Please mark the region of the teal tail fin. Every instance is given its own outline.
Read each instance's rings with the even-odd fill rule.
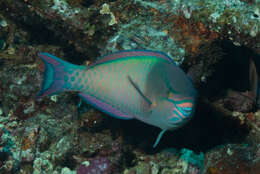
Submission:
[[[56,57],[48,53],[40,53],[38,54],[43,61],[45,65],[44,80],[43,78],[42,88],[38,95],[37,94],[37,98],[41,98],[41,97],[53,95],[64,91],[66,90],[70,90],[70,86],[71,86],[68,81],[70,74],[79,66],[71,64]]]

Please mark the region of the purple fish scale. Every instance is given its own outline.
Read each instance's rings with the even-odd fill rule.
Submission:
[[[78,90],[78,83],[79,85],[78,80],[79,76],[76,75],[76,72],[80,73],[78,72],[80,71],[76,70],[70,75],[68,75],[69,79],[69,83],[71,84],[71,89],[74,90]]]
[[[142,66],[142,64],[138,64],[138,63],[134,65],[133,69],[136,69],[136,74],[139,74],[139,76],[130,77],[133,78],[131,79],[138,83],[139,87],[143,89],[140,89],[144,92],[145,92],[144,89],[145,85],[144,85],[146,80],[147,79],[143,78],[148,76],[145,74],[149,73],[148,68],[149,70],[149,65],[151,65],[151,64],[147,62],[147,63]],[[146,105],[146,101],[144,100],[140,100],[140,95],[135,89],[134,96],[135,94],[134,100],[139,100],[140,102],[140,106],[144,106]],[[144,110],[144,108],[138,107],[136,107],[136,114],[142,112],[140,111]]]
[[[137,74],[139,74],[138,79],[136,81],[141,85],[138,85],[142,88],[141,89],[144,93],[144,95],[149,95],[145,93],[146,82],[147,80],[148,74],[151,69],[151,68],[154,64],[151,63],[153,62],[147,62],[147,63],[142,66],[144,67],[141,67],[141,64],[138,64],[136,65],[138,68]],[[141,106],[143,106],[143,108],[139,108],[139,109],[144,110],[145,107],[146,109],[149,105],[143,98],[141,101]],[[140,98],[140,97],[136,90],[135,93],[137,93],[138,97]]]
[[[85,72],[84,71],[85,76],[84,74],[84,80],[83,81],[84,85],[84,89],[88,89],[89,85],[88,86],[89,82],[89,78],[86,77],[88,77],[87,74],[89,73]]]
[[[113,64],[112,68],[106,64],[106,66],[99,65],[101,70],[102,68],[102,71],[99,70],[99,66],[94,69],[90,69],[88,77],[91,79],[92,84],[89,84],[90,88],[89,88],[88,92],[92,93],[92,95],[97,95],[98,98],[108,103],[108,104],[115,105],[115,107],[119,108],[123,111],[130,111],[134,114],[140,113],[143,109],[139,105],[146,105],[137,93],[136,95],[136,91],[128,81],[126,76],[132,74],[136,80],[143,89],[144,85],[144,78],[148,72],[149,66],[143,66],[148,68],[142,68],[139,61],[133,60],[127,63],[129,64],[118,62]],[[93,79],[100,82],[101,81],[105,83],[93,83]],[[109,75],[104,78],[103,74],[108,73],[106,72],[110,72]],[[151,64],[151,61],[148,59],[146,64]],[[106,91],[102,92],[104,90],[104,86],[106,87]],[[94,71],[97,71],[96,75]],[[98,74],[97,72],[102,72]],[[135,101],[139,101],[139,103]],[[113,97],[110,96],[113,95]]]
[[[93,80],[92,84],[93,83],[94,83],[96,87],[94,90],[95,92],[93,93],[97,93],[102,96],[104,95],[103,92],[103,88],[104,88],[101,83],[102,83],[102,75],[101,71],[95,71],[94,69],[93,73],[93,77],[98,78],[96,77],[100,77],[100,79],[98,80]]]
[[[122,65],[121,69],[122,75],[118,78],[120,78],[119,81],[122,81],[120,88],[120,96],[122,99],[121,98],[122,104],[121,102],[121,107],[125,107],[125,109],[128,109],[132,111],[135,111],[135,108],[132,108],[133,105],[131,103],[131,99],[133,100],[135,99],[132,99],[130,95],[134,93],[136,93],[131,90],[131,89],[129,85],[129,80],[128,82],[127,78],[128,80],[127,75],[132,73],[128,71],[130,70],[128,69],[132,69],[132,64],[128,66],[124,65]],[[130,92],[128,92],[124,93],[125,89],[128,89],[126,90]]]
[[[88,84],[89,88],[90,86],[89,91],[93,91],[93,94],[97,94],[102,97],[103,96],[107,95],[108,94],[104,92],[104,88],[105,89],[108,87],[104,85],[104,74],[100,72],[102,72],[103,71],[98,71],[95,69],[89,72],[90,81],[89,79],[89,86]]]
[[[131,72],[129,72],[129,68],[131,68],[131,64],[129,67],[125,66],[124,65],[125,70],[124,68],[123,73],[126,75],[124,76],[120,76],[124,78],[125,79],[122,79],[124,83],[125,84],[122,84],[121,88],[127,87],[129,91],[130,91],[129,86],[130,88],[129,83],[127,76],[129,74],[131,74]],[[128,109],[133,111],[136,109],[131,106],[135,106],[130,104],[129,100],[131,100],[132,96],[130,95],[136,92],[128,92],[127,94],[126,92],[126,96],[124,102],[125,100],[125,105],[127,109],[128,107]],[[122,94],[123,96],[125,95],[123,94]],[[132,100],[134,100],[133,98]]]
[[[100,77],[101,75],[101,80],[99,81],[98,86],[104,86],[103,88],[100,88],[100,94],[103,95],[107,95],[108,93],[108,88],[105,86],[104,85],[104,81],[105,81],[107,77],[106,78],[106,74],[103,68],[99,73]]]
[[[113,89],[113,93],[116,94],[116,93],[118,94],[114,97],[116,97],[117,101],[122,101],[119,103],[117,102],[119,108],[123,108],[121,109],[124,110],[125,98],[124,98],[127,93],[125,94],[123,93],[123,89],[127,87],[125,84],[125,80],[122,78],[124,73],[123,70],[124,72],[124,65],[118,66],[121,64],[117,64],[115,67],[115,72],[116,72],[118,73],[114,73],[113,78],[115,79],[113,79],[116,83],[115,82],[115,87],[111,89]]]

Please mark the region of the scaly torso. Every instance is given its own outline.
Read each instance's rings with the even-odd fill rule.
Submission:
[[[83,73],[84,74],[81,83],[84,87],[80,89],[81,92],[89,94],[106,103],[114,107],[123,112],[128,113],[135,117],[139,117],[143,115],[148,106],[148,104],[140,95],[134,87],[129,81],[128,76],[137,84],[141,91],[145,92],[147,78],[150,71],[155,63],[156,59],[147,59],[145,62],[141,59],[128,59],[130,60],[117,61],[113,61],[108,63],[100,64],[91,68]],[[148,93],[144,95],[149,95]]]

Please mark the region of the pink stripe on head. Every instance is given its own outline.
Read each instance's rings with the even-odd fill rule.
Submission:
[[[190,108],[194,105],[190,102],[184,102],[186,103],[177,104],[178,107],[190,107]]]
[[[178,109],[174,108],[174,112],[175,111],[179,114],[177,115],[183,117],[181,118],[185,118],[185,117]]]
[[[168,98],[171,99],[175,101],[188,100],[192,100],[192,98],[190,97],[186,97],[181,95],[175,94],[174,94]]]
[[[174,119],[174,123],[178,123],[182,121],[183,120],[181,116],[180,118],[177,114],[177,117],[174,112],[172,115],[167,118],[171,120],[173,117]],[[179,120],[176,120],[177,119]]]

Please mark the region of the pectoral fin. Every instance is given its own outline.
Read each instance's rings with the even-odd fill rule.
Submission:
[[[153,146],[154,149],[158,144],[163,135],[166,131],[167,130],[162,130],[159,134]]]
[[[132,79],[129,75],[128,78],[129,81],[137,91],[147,103],[149,103],[150,106],[154,106],[156,104],[154,103],[144,95],[138,86]]]

